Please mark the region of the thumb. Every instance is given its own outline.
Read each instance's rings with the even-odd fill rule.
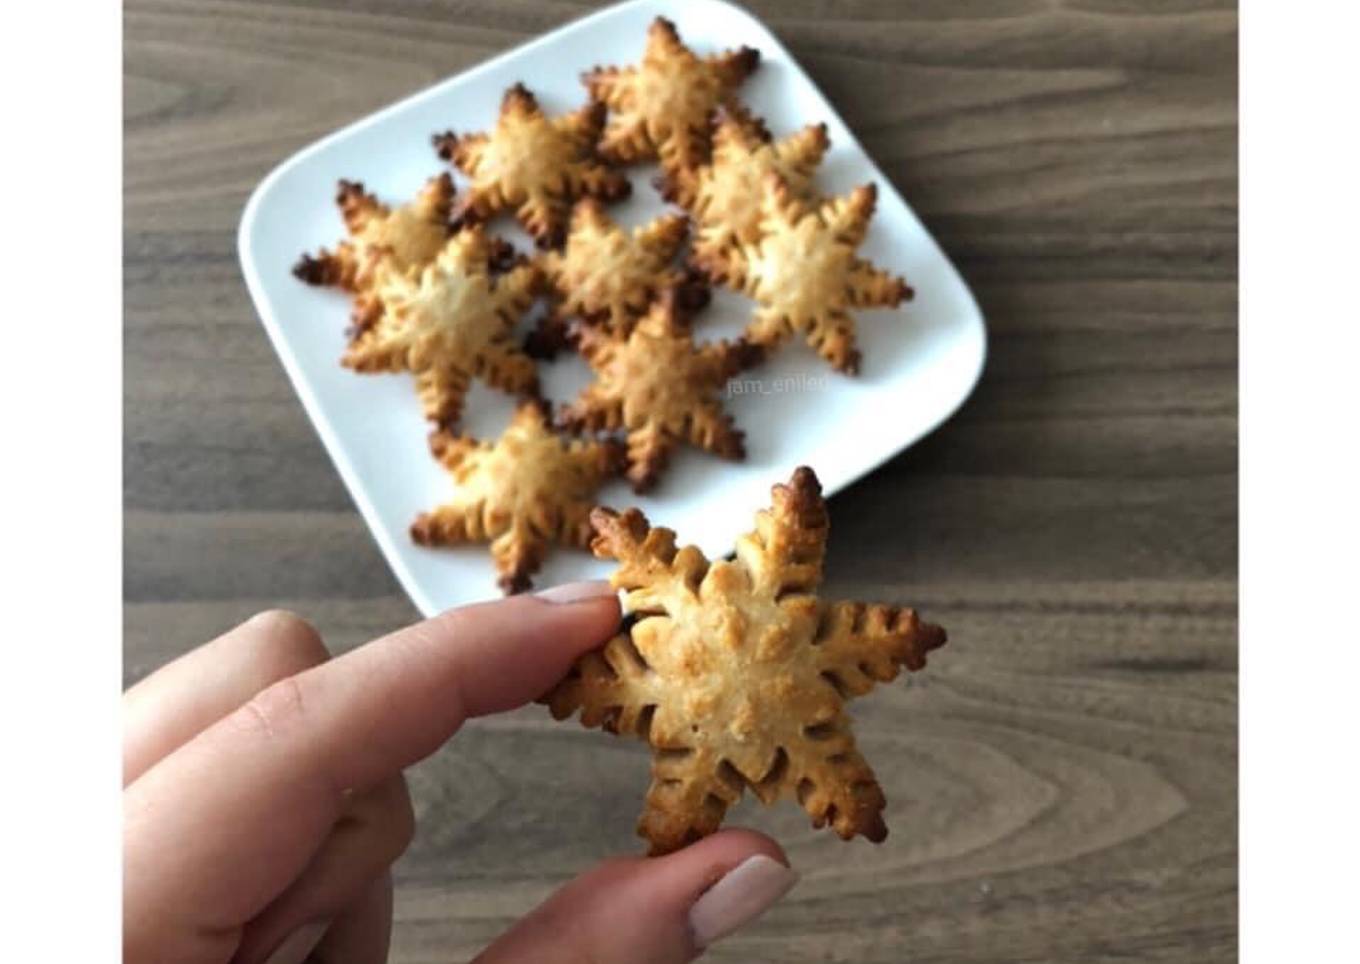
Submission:
[[[766,836],[747,830],[724,830],[668,856],[615,858],[576,878],[520,921],[476,959],[476,964],[506,964],[525,961],[565,962],[677,964],[695,959],[706,946],[758,917],[791,889],[798,879],[778,845]]]

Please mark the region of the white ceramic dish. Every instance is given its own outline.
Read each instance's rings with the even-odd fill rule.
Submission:
[[[396,576],[423,614],[498,593],[485,547],[435,550],[413,545],[406,532],[414,515],[446,499],[452,482],[426,451],[427,430],[407,375],[360,376],[339,367],[349,304],[339,293],[304,286],[289,272],[300,253],[333,243],[344,233],[332,198],[338,177],[358,179],[385,200],[402,201],[443,166],[430,147],[430,133],[444,130],[477,131],[493,124],[504,88],[522,80],[551,115],[574,108],[585,98],[578,73],[598,63],[630,64],[640,56],[648,23],[659,14],[674,20],[684,41],[699,53],[745,44],[760,49],[761,65],[740,94],[778,137],[817,120],[827,123],[831,144],[818,183],[830,195],[871,180],[879,186],[879,204],[862,254],[907,278],[917,297],[899,309],[857,313],[863,368],[856,379],[836,374],[800,341],[791,341],[768,363],[731,384],[727,404],[749,440],[747,461],[733,464],[687,448],[680,450],[654,493],[639,499],[620,481],[600,492],[603,505],[641,507],[650,518],[712,555],[725,554],[768,498],[768,488],[801,463],[814,466],[827,493],[834,493],[938,426],[966,399],[980,375],[985,352],[984,320],[964,281],[899,194],[874,165],[821,92],[768,29],[745,10],[721,0],[633,0],[583,18],[357,122],[299,152],[267,176],[249,200],[240,226],[239,247],[245,277],[266,329],[313,423]],[[513,407],[510,398],[476,385],[466,407],[464,429],[484,438],[498,435]],[[699,339],[735,336],[749,316],[750,303],[739,296],[717,292],[713,305],[694,321]],[[609,567],[576,550],[554,549],[534,585],[601,576]],[[610,210],[618,220],[633,225],[667,209],[650,185],[652,168],[631,169],[635,196]],[[544,394],[560,404],[588,381],[588,369],[570,354],[543,369]],[[530,250],[527,237],[507,218],[492,227],[522,250]]]

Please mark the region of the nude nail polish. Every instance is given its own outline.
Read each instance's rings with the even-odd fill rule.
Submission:
[[[565,583],[535,593],[535,598],[557,604],[567,604],[615,595],[616,591],[606,580]]]
[[[690,911],[689,923],[696,948],[702,949],[754,920],[790,891],[799,879],[799,875],[789,867],[765,855],[757,855],[749,858],[727,873],[695,902]]]

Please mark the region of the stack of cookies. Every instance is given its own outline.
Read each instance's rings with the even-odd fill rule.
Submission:
[[[834,369],[851,376],[860,369],[853,309],[897,305],[912,295],[907,283],[857,255],[876,205],[872,183],[835,198],[820,196],[814,178],[829,141],[820,123],[775,138],[739,98],[739,89],[761,59],[751,47],[700,56],[683,44],[672,23],[659,17],[649,28],[641,61],[628,67],[598,67],[582,75],[589,101],[576,112],[550,118],[523,84],[507,90],[493,130],[433,135],[434,148],[467,182],[460,195],[449,171],[433,177],[409,203],[390,206],[353,182],[341,181],[337,198],[348,236],[332,249],[302,257],[293,271],[306,283],[337,287],[353,299],[353,319],[341,364],[360,373],[410,372],[432,431],[431,452],[454,476],[454,498],[412,522],[411,538],[429,547],[487,541],[504,591],[523,591],[551,544],[588,548],[595,492],[619,472],[641,493],[658,485],[674,448],[686,443],[726,459],[744,458],[743,435],[721,404],[725,384],[798,333]],[[628,231],[612,220],[606,206],[631,194],[626,167],[658,161],[657,189],[680,210]],[[523,399],[508,427],[496,441],[473,439],[458,429],[473,378]],[[723,285],[751,298],[754,312],[741,338],[731,341],[696,342],[693,331],[708,300],[708,285]],[[541,396],[537,365],[563,349],[579,351],[595,376],[578,397],[556,408]],[[513,215],[540,249],[528,256],[486,230],[500,214]],[[541,299],[548,308],[526,339],[515,332]]]

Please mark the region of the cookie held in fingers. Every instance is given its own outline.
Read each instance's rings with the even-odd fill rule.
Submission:
[[[738,538],[734,559],[709,561],[696,546],[677,547],[673,531],[650,526],[641,511],[593,512],[595,555],[619,561],[610,582],[627,593],[624,609],[638,618],[602,647],[581,657],[568,676],[542,699],[559,721],[579,712],[582,725],[641,738],[653,747],[652,779],[637,829],[655,855],[671,852],[718,829],[728,808],[749,789],[766,805],[790,796],[803,805],[815,827],[829,826],[845,840],[859,835],[880,843],[888,833],[882,815],[886,802],[873,770],[857,749],[845,703],[906,670],[923,669],[927,653],[945,643],[945,630],[921,620],[913,609],[856,602],[827,602],[818,597],[829,521],[815,474],[805,466],[772,490],[772,505],[756,514],[754,530]]]
[[[402,272],[428,264],[439,253],[452,230],[450,222],[455,190],[451,176],[446,173],[430,179],[414,200],[395,209],[383,203],[359,182],[339,180],[336,200],[349,236],[332,250],[322,249],[315,256],[304,254],[293,268],[294,275],[307,284],[338,287],[350,293],[369,291],[385,270]]]
[[[461,136],[448,132],[432,138],[438,154],[468,176],[471,183],[458,208],[459,216],[482,221],[502,211],[510,211],[541,247],[553,246],[561,242],[572,201],[586,196],[612,200],[627,196],[631,185],[625,176],[604,164],[595,154],[595,142],[604,119],[603,105],[592,103],[574,112],[549,119],[542,111],[533,94],[520,83],[506,91],[496,125],[491,131]]]
[[[729,378],[761,360],[762,350],[741,341],[722,341],[696,345],[687,325],[678,290],[665,291],[626,337],[582,325],[573,331],[577,346],[596,377],[559,415],[559,423],[575,431],[626,431],[627,444],[627,477],[637,493],[653,488],[677,444],[686,443],[727,459],[740,460],[745,456],[744,438],[722,406],[720,397]]]
[[[481,226],[467,226],[449,238],[433,262],[423,268],[402,273],[387,271],[372,297],[357,303],[355,335],[342,359],[342,365],[363,373],[408,371],[414,374],[425,417],[441,424],[452,424],[458,420],[470,382],[475,376],[495,388],[516,394],[533,395],[538,391],[537,364],[521,350],[511,335],[516,324],[535,299],[541,280],[536,266],[524,261],[502,272],[493,272],[494,263],[503,253],[499,244],[488,238]]]
[[[489,543],[500,586],[508,595],[528,589],[552,544],[587,549],[592,535],[589,517],[598,488],[622,466],[622,448],[615,440],[591,441],[563,437],[553,431],[545,403],[534,400],[521,403],[505,432],[493,443],[438,430],[430,436],[431,452],[451,474],[456,487],[451,501],[417,517],[409,529],[414,542],[427,546],[442,546],[481,542]]]
[[[798,196],[777,173],[770,172],[763,182],[759,237],[754,243],[733,245],[719,252],[697,250],[692,263],[711,280],[745,293],[756,302],[756,310],[744,336],[753,343],[771,347],[798,333],[832,366],[845,374],[857,374],[861,359],[856,340],[855,308],[894,307],[913,296],[906,282],[858,256],[857,250],[864,240],[875,208],[877,192],[873,184],[863,185],[842,196],[813,201]]]
[[[673,262],[687,235],[687,219],[681,215],[663,215],[630,231],[613,222],[599,202],[588,198],[577,203],[573,211],[570,229],[563,249],[546,252],[539,259],[548,292],[554,303],[552,312],[544,318],[534,339],[544,353],[556,348],[564,338],[568,319],[576,318],[613,335],[627,335],[658,294],[671,288],[683,288],[687,305],[700,308],[708,290]]]
[[[644,55],[638,65],[598,67],[581,75],[592,99],[608,105],[609,117],[598,146],[601,154],[611,161],[625,164],[659,159],[664,169],[691,168],[707,160],[709,149],[709,116],[720,105],[732,113],[745,113],[736,96],[737,89],[759,64],[759,52],[749,46],[700,57],[683,44],[671,21],[658,16],[649,27]]]

